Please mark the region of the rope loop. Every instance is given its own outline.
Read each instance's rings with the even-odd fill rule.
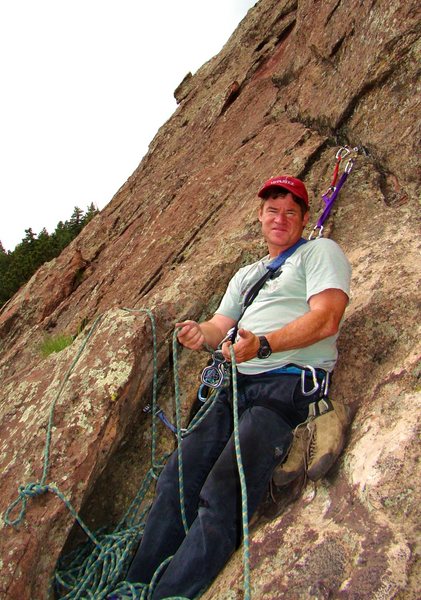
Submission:
[[[18,490],[18,497],[9,506],[4,515],[4,522],[8,525],[15,527],[21,523],[25,516],[26,512],[27,499],[42,495],[50,490],[48,485],[43,485],[37,482],[32,482],[25,485],[19,485]],[[9,517],[19,503],[22,505],[18,516],[15,520]]]

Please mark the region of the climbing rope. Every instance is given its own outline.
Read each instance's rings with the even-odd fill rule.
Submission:
[[[69,510],[93,542],[97,544],[97,540],[81,520],[71,504],[58,489],[55,485],[46,483],[48,473],[53,423],[55,407],[71,374],[80,358],[88,342],[98,325],[102,317],[100,315],[94,322],[84,341],[67,371],[50,408],[46,434],[46,441],[44,449],[43,468],[41,480],[38,482],[32,482],[18,487],[18,498],[9,506],[4,515],[4,522],[8,525],[16,526],[20,524],[24,518],[26,513],[27,500],[43,494],[49,492],[56,494],[66,505]],[[11,519],[11,514],[19,503],[21,503],[21,509],[18,515],[15,519]]]
[[[238,409],[238,399],[237,376],[236,364],[234,351],[232,345],[229,346],[231,359],[233,400],[234,436],[235,447],[237,464],[240,481],[241,491],[242,515],[243,541],[243,562],[244,584],[244,600],[250,600],[250,565],[249,542],[248,517],[248,513],[247,492],[245,476],[242,461],[239,434]]]
[[[180,394],[178,372],[177,343],[177,331],[174,331],[172,348],[173,348],[174,381],[175,396],[176,400],[175,404],[176,412],[176,422],[177,450],[178,464],[180,505],[181,517],[185,533],[187,534],[189,528],[188,527],[185,511],[184,484],[182,456],[182,449],[181,412],[181,408],[179,400]]]
[[[126,513],[115,530],[111,534],[100,531],[94,534],[83,521],[66,496],[53,484],[46,483],[48,473],[52,431],[55,406],[70,376],[81,356],[89,340],[103,317],[99,316],[95,321],[64,377],[50,408],[44,453],[43,472],[40,482],[19,486],[18,498],[9,506],[4,515],[4,520],[7,525],[17,526],[25,517],[28,499],[51,491],[61,499],[88,537],[89,541],[69,555],[61,560],[55,575],[55,583],[62,598],[70,600],[90,598],[100,599],[105,598],[119,580],[130,562],[133,552],[143,531],[145,519],[150,505],[140,510],[151,484],[158,476],[157,472],[163,468],[164,461],[156,461],[156,444],[157,430],[155,416],[153,414],[151,467]],[[152,324],[154,351],[153,405],[156,405],[157,375],[157,360],[155,326],[154,317],[148,309],[130,310],[130,312],[147,313]],[[131,584],[132,589],[136,591],[135,598],[140,598],[139,593],[143,593],[144,584]],[[21,510],[16,518],[12,519],[11,514],[21,502]]]
[[[60,560],[54,576],[56,590],[62,600],[102,600],[112,593],[122,600],[147,600],[151,597],[160,573],[172,557],[167,558],[158,568],[150,584],[121,581],[121,577],[127,570],[143,532],[150,504],[144,505],[147,492],[163,467],[168,455],[156,460],[158,407],[157,402],[157,344],[155,318],[149,309],[123,309],[131,313],[146,313],[151,323],[153,348],[152,429],[151,456],[151,466],[127,511],[113,532],[107,533],[103,530],[93,533],[84,522],[71,503],[55,484],[47,482],[55,407],[69,378],[80,358],[88,342],[100,323],[102,316],[97,317],[65,375],[50,408],[44,453],[42,478],[39,482],[18,486],[18,497],[5,511],[4,520],[7,525],[18,526],[25,517],[28,499],[49,492],[58,496],[87,535],[88,541]],[[181,516],[186,534],[188,529],[185,513],[181,442],[183,437],[195,429],[213,407],[220,390],[208,398],[186,429],[181,428],[181,408],[178,369],[177,344],[177,329],[173,335],[174,376],[180,504]],[[242,463],[238,427],[238,399],[235,356],[231,346],[231,369],[232,375],[235,449],[241,488],[243,531],[244,599],[249,600],[250,595],[248,513],[246,483]],[[20,502],[22,507],[15,520],[11,516]],[[171,600],[190,600],[175,595]]]

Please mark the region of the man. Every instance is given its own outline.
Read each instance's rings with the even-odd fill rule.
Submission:
[[[242,460],[247,486],[249,519],[262,499],[275,467],[282,462],[291,444],[294,428],[307,419],[309,404],[319,398],[319,390],[308,395],[314,384],[308,364],[316,370],[319,389],[322,379],[333,369],[337,356],[335,339],[348,301],[350,276],[350,267],[347,259],[336,243],[328,239],[320,239],[299,245],[283,265],[281,274],[266,282],[251,305],[242,313],[245,292],[260,279],[269,261],[298,243],[309,217],[308,192],[301,181],[287,175],[267,180],[257,194],[261,199],[259,218],[270,256],[238,271],[232,279],[217,311],[211,319],[199,324],[191,320],[178,323],[178,341],[188,349],[201,350],[205,343],[216,348],[239,319],[237,336],[233,348],[238,366],[239,428]],[[152,596],[154,600],[175,596],[194,598],[210,584],[241,540],[241,497],[232,430],[231,390],[224,388],[220,392],[212,409],[197,429],[183,439],[183,468],[186,516],[189,528],[186,536],[181,520],[178,486],[177,456],[173,453],[159,479],[156,496],[148,518],[142,540],[127,577],[128,581],[148,583],[159,565],[168,557],[173,556],[163,573]],[[230,361],[230,340],[222,344],[223,355]]]

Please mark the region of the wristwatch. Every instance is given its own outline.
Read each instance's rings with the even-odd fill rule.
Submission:
[[[266,337],[264,336],[259,336],[260,346],[257,353],[257,357],[260,359],[264,359],[269,357],[272,353],[272,350],[268,341]]]

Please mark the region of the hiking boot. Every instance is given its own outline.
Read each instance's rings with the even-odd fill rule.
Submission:
[[[284,487],[304,473],[305,467],[306,456],[309,434],[305,423],[298,426],[294,432],[294,437],[286,458],[284,462],[275,468],[273,475],[273,482],[278,487]]]
[[[341,452],[345,441],[345,431],[349,421],[349,408],[341,403],[332,402],[333,409],[311,420],[307,425],[310,435],[307,460],[307,477],[313,481],[316,481],[323,477],[332,466],[337,459]]]

